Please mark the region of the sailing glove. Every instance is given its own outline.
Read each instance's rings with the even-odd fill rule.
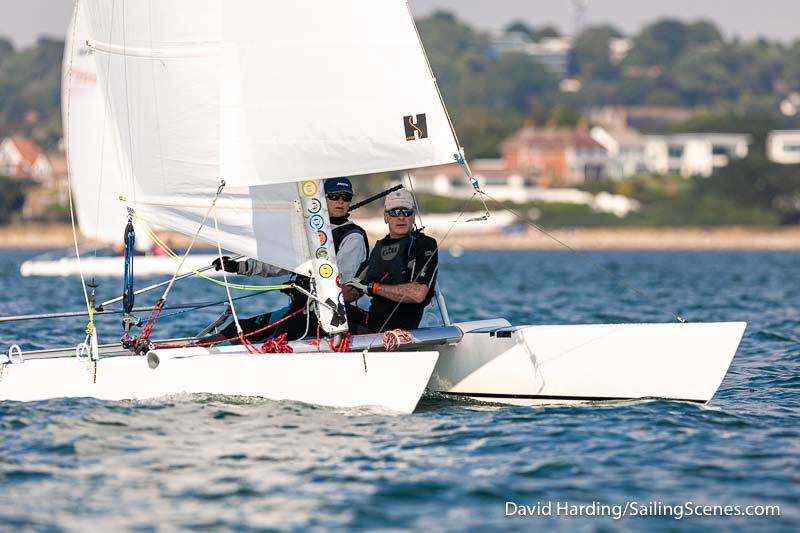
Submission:
[[[345,285],[353,288],[363,293],[372,294],[372,288],[373,284],[365,285],[362,281],[357,278],[355,278],[345,283]]]
[[[227,272],[234,273],[238,273],[239,261],[231,260],[229,256],[222,256],[222,262],[220,262],[220,258],[215,259],[212,264],[217,272],[223,269]]]

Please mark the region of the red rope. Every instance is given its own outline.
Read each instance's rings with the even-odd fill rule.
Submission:
[[[135,344],[139,346],[148,341],[156,322],[160,316],[160,315],[163,310],[165,302],[163,299],[159,299],[154,305],[142,330],[136,339]]]
[[[247,349],[248,353],[253,354],[257,354],[261,353],[258,348],[251,343],[247,338],[243,332],[241,332],[238,338],[241,344]]]
[[[351,340],[350,335],[345,335],[338,347],[334,345],[334,338],[329,338],[329,344],[331,348],[334,352],[348,352],[350,348]]]
[[[256,335],[281,324],[287,321],[302,312],[305,308],[300,308],[279,320],[252,332],[243,335],[215,341],[211,341],[202,343],[190,344],[157,345],[156,348],[161,349],[181,348],[190,346],[193,347],[207,347],[236,340],[241,340],[242,336],[252,348],[253,345],[246,338]],[[258,353],[257,348],[255,353]]]
[[[283,333],[275,337],[268,340],[261,346],[261,353],[292,353],[293,349],[288,343],[286,339],[288,334]]]

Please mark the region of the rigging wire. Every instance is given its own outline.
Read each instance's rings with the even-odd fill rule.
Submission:
[[[192,342],[188,344],[156,344],[155,348],[159,349],[172,348],[197,347],[209,347],[237,340],[241,341],[241,337],[232,337],[230,338],[212,341],[198,342]],[[278,326],[292,319],[304,310],[304,308],[300,307],[282,318],[259,329],[242,335],[249,344],[250,341],[248,339],[263,332]]]
[[[422,54],[425,59],[435,89],[449,126],[458,151],[454,156],[455,161],[462,166],[474,189],[478,193],[482,192],[477,181],[474,177],[464,156],[464,149],[459,139],[439,86],[423,42],[412,13],[410,5],[406,3],[409,17],[411,24],[415,31]],[[481,198],[485,212],[483,218],[471,219],[468,221],[477,220],[483,220],[488,219],[490,213],[482,197]]]
[[[86,326],[86,334],[91,337],[92,357],[97,358],[97,343],[96,330],[94,326],[94,318],[92,305],[89,298],[86,282],[81,265],[80,250],[79,250],[72,191],[72,176],[70,166],[67,166],[68,180],[68,192],[70,216],[73,239],[84,298],[88,313],[88,322]],[[68,132],[70,120],[72,88],[73,66],[75,50],[73,45],[70,52],[69,71],[70,77],[67,84],[67,95],[65,129],[65,153],[69,162],[70,145]],[[79,6],[79,0],[75,0],[74,15],[72,23],[72,42],[74,43],[77,27],[77,21]]]
[[[98,163],[99,167],[99,176],[98,191],[95,209],[95,227],[94,252],[95,262],[93,266],[93,277],[96,276],[98,251],[100,220],[100,207],[104,181],[104,172],[106,141],[106,121],[110,104],[111,60],[110,53],[107,58],[106,67],[107,71],[106,78],[106,87],[104,93],[105,96],[104,101],[100,134],[101,138],[100,149],[100,155]],[[113,32],[114,22],[115,18],[116,4],[111,7],[111,13],[109,29],[109,41],[111,41],[111,32]]]
[[[216,203],[222,192],[222,191],[226,184],[224,180],[221,180],[220,184],[209,207],[192,239],[186,251],[182,257],[179,265],[163,294],[161,300],[165,302],[177,276],[184,264],[200,233],[205,225],[208,218],[212,211],[216,212],[215,209]]]
[[[424,223],[422,217],[421,208],[417,200],[416,193],[414,189],[413,180],[409,171],[406,171],[406,179],[408,182],[410,191],[414,200],[417,209],[417,213],[419,220],[420,225],[424,230]]]
[[[435,295],[434,299],[439,310],[442,320],[445,325],[449,325],[451,323],[449,317],[446,307],[444,294],[441,290],[440,285],[437,285],[434,289]],[[416,192],[415,192],[412,178],[410,172],[406,171],[406,176],[412,196],[417,207],[417,213],[419,216],[419,222],[423,229],[425,227],[422,218],[421,208],[416,196]]]
[[[130,175],[132,180],[134,175],[134,160],[133,139],[133,132],[131,116],[130,94],[129,90],[128,67],[127,42],[126,32],[125,13],[125,3],[123,2],[121,8],[122,45],[123,52],[122,54],[123,70],[125,93],[126,119],[128,134],[128,141],[130,169]],[[136,203],[136,187],[133,187],[134,203]]]
[[[244,333],[240,323],[238,317],[227,281],[227,271],[222,267],[222,272],[225,283],[225,287],[229,305],[238,336],[241,342],[250,353],[257,353],[257,349],[244,337]],[[221,243],[219,237],[219,230],[216,206],[216,197],[215,201],[212,205],[213,209],[214,224],[216,232],[216,241],[219,261],[221,266],[223,264]],[[225,183],[223,179],[217,197],[218,197]]]
[[[200,232],[205,225],[206,221],[214,208],[219,197],[225,185],[225,181],[221,180],[220,184],[206,213],[193,237],[189,246],[182,258],[175,273],[174,273],[161,297],[155,303],[146,322],[137,338],[134,340],[129,339],[126,333],[123,337],[123,346],[129,347],[136,353],[144,353],[151,345],[149,338],[158,319],[166,304],[167,298],[178,275]]]
[[[101,148],[99,162],[99,187],[96,206],[95,235],[95,245],[94,254],[97,259],[100,223],[100,209],[104,180],[104,170],[106,151],[106,133],[108,113],[111,106],[111,64],[112,58],[111,54],[107,54],[106,69],[106,76],[104,96],[101,137]],[[116,2],[111,7],[111,12],[109,28],[109,42],[111,42],[116,16]],[[123,25],[124,23],[124,11],[123,13]],[[95,263],[95,273],[97,263]]]
[[[662,306],[652,297],[637,287],[632,284],[627,282],[623,277],[593,260],[595,266],[609,275],[625,288],[633,292],[642,299],[648,301],[669,314],[676,320],[681,323],[687,323],[688,321],[677,313]],[[504,206],[496,199],[484,192],[480,192],[487,198],[497,203],[503,209],[514,215],[520,220],[543,234],[571,252],[578,253],[579,251],[566,243],[531,220],[526,216],[514,209]]]
[[[159,160],[161,172],[161,179],[166,182],[166,174],[164,166],[164,159],[162,133],[160,126],[160,111],[158,93],[159,95],[156,79],[156,64],[155,60],[150,60],[151,69],[151,73],[153,89],[153,103],[155,114],[155,130],[157,138],[157,144],[159,151]],[[150,45],[150,49],[154,49],[153,40],[153,2],[150,0],[148,2],[148,32]]]
[[[280,290],[291,288],[292,284],[272,285],[254,285],[240,284],[221,281],[205,275],[197,269],[187,269],[196,275],[196,276],[220,286],[246,291],[257,291]],[[144,220],[140,218],[134,212],[133,216],[140,222],[148,237],[171,258],[175,260],[180,260],[178,254],[174,251],[161,239],[157,235]]]

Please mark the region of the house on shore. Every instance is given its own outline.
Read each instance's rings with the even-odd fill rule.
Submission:
[[[499,201],[565,203],[587,205],[596,210],[622,216],[638,208],[638,202],[619,196],[606,193],[598,195],[576,189],[570,186],[604,177],[607,158],[605,149],[590,137],[587,124],[583,122],[574,128],[557,127],[551,124],[541,128],[527,125],[505,140],[501,146],[501,158],[491,159],[477,159],[470,162],[470,168],[488,198]],[[468,199],[474,195],[474,191],[462,168],[454,163],[414,170],[410,175],[415,192],[431,194],[444,197]]]
[[[679,174],[684,177],[698,176],[709,177],[715,169],[727,166],[732,160],[747,157],[752,139],[752,135],[727,133],[686,133],[671,135],[646,135],[646,157],[650,171],[656,174]]]
[[[709,177],[716,168],[727,166],[732,160],[744,158],[748,155],[752,136],[745,134],[713,133],[690,133],[670,135],[643,135],[635,130],[625,127],[608,127],[594,126],[591,131],[592,137],[608,150],[607,176],[612,179],[622,179],[640,175],[653,175],[677,174],[687,178],[694,176]]]
[[[34,142],[22,136],[17,135],[7,137],[0,142],[0,175],[7,176],[26,184],[25,203],[22,209],[22,219],[46,219],[53,216],[53,207],[66,204],[68,197],[68,175],[67,162],[63,152],[58,151],[46,153]]]
[[[575,128],[561,127],[551,123],[543,127],[537,127],[531,124],[525,126],[503,142],[501,146],[502,159],[507,167],[533,180],[540,186],[559,187],[571,186],[604,178],[608,161],[607,150],[590,136],[587,120],[581,119]]]
[[[605,168],[605,174],[609,179],[617,180],[650,173],[650,167],[647,155],[647,140],[640,132],[624,125],[611,125],[607,126],[595,126],[590,129],[590,136],[607,151],[607,160]]]
[[[53,173],[53,169],[46,155],[36,143],[21,136],[8,136],[0,142],[0,174],[14,178],[31,180],[39,183],[43,183],[49,180]]]

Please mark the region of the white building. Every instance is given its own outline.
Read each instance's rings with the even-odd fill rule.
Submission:
[[[531,42],[526,35],[516,32],[507,32],[495,36],[492,41],[492,46],[497,53],[516,52],[527,54],[545,66],[552,72],[562,78],[566,77],[569,65],[569,55],[572,49],[572,40],[567,37],[544,38],[537,42]]]
[[[702,133],[689,133],[672,135],[646,135],[645,157],[650,171],[659,174],[679,174],[685,177],[695,176],[708,177],[714,170],[728,165],[732,159],[739,159],[747,156],[752,137],[746,134]]]
[[[633,43],[631,39],[623,37],[624,38],[612,38],[609,42],[609,59],[613,64],[618,65],[626,58],[629,52],[633,48]]]
[[[766,146],[768,160],[782,164],[800,164],[800,130],[774,130],[768,134]]]
[[[623,126],[609,127],[595,126],[590,131],[591,137],[607,150],[608,158],[605,168],[605,176],[615,180],[649,173],[648,161],[646,151],[646,141],[644,136],[634,129]]]

